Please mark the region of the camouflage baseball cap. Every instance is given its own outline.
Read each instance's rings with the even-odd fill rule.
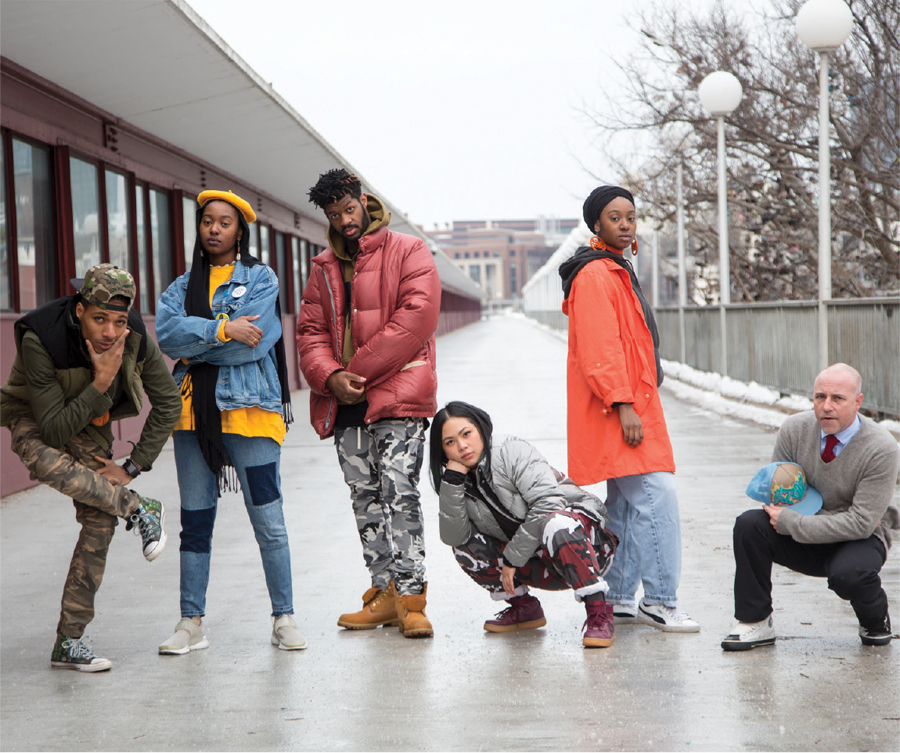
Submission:
[[[136,297],[136,286],[133,278],[129,272],[109,263],[101,263],[90,268],[83,279],[75,279],[71,280],[72,285],[78,289],[85,302],[95,305],[103,309],[117,311],[129,311]],[[122,296],[128,300],[128,306],[123,306],[110,301],[117,296]]]

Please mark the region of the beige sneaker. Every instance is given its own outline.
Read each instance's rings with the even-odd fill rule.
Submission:
[[[271,640],[272,644],[283,650],[301,650],[307,648],[307,642],[303,635],[298,631],[297,626],[291,614],[283,614],[274,620],[273,629]]]
[[[176,625],[174,634],[166,641],[160,645],[158,650],[160,655],[180,655],[189,653],[190,651],[208,648],[210,644],[202,627],[195,624],[191,618],[183,618]]]

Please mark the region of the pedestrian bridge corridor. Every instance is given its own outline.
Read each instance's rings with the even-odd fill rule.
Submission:
[[[580,645],[584,610],[568,592],[540,593],[548,623],[544,629],[508,634],[485,634],[481,624],[501,608],[465,576],[438,537],[437,498],[430,489],[426,458],[420,485],[425,515],[428,615],[435,627],[434,639],[407,640],[395,628],[347,632],[335,627],[338,614],[357,609],[368,583],[348,497],[333,445],[316,437],[307,420],[308,393],[294,392],[295,422],[284,445],[281,468],[293,562],[296,620],[310,647],[305,652],[280,652],[269,644],[271,621],[257,545],[240,497],[230,493],[221,499],[215,532],[207,620],[211,648],[182,656],[158,656],[157,648],[179,617],[178,496],[171,442],[153,470],[135,480],[135,489],[167,504],[168,548],[156,562],[147,565],[134,538],[119,526],[90,632],[95,647],[114,662],[112,672],[91,676],[48,669],[64,573],[77,533],[72,503],[42,486],[4,498],[0,504],[0,564],[2,568],[0,722],[3,749],[230,750],[898,750],[900,691],[896,678],[898,645],[868,650],[860,645],[854,613],[819,581],[776,568],[773,576],[777,646],[746,653],[724,653],[718,645],[733,624],[731,530],[735,516],[755,504],[743,492],[752,475],[770,459],[774,431],[726,418],[674,399],[663,386],[663,401],[676,458],[683,533],[682,605],[703,625],[700,634],[664,634],[642,625],[619,625],[611,648],[586,650]],[[490,412],[496,432],[521,436],[534,444],[561,471],[566,467],[566,344],[559,336],[521,317],[499,315],[438,338],[439,404],[461,398]],[[897,550],[881,571],[889,598],[900,617]]]

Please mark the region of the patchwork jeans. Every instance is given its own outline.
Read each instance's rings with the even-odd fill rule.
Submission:
[[[603,577],[612,564],[616,547],[615,538],[586,515],[570,508],[565,508],[547,516],[542,525],[541,546],[524,565],[516,569],[515,580],[518,584],[514,595],[526,594],[529,586],[544,590],[574,590],[577,602],[594,593],[605,593],[609,587]],[[503,590],[501,581],[503,561],[501,556],[507,543],[478,531],[464,545],[452,548],[458,564],[476,583],[489,591],[493,600],[504,600],[511,597]]]
[[[608,575],[610,589],[607,599],[613,603],[634,604],[638,585],[642,583],[644,590],[644,602],[649,605],[676,606],[681,570],[681,540],[679,507],[674,474],[667,472],[654,472],[607,480],[607,496],[606,505],[610,520],[609,527],[619,538],[620,544],[616,559]]]
[[[350,492],[365,563],[370,573],[373,587],[384,589],[393,581],[400,595],[422,593],[425,582],[423,517],[417,488],[424,455],[425,419],[420,418],[381,419],[365,427],[335,428],[335,444],[340,465]]]
[[[288,537],[284,520],[280,479],[281,446],[270,438],[224,433],[223,440],[240,482],[246,508],[259,547],[273,615],[293,614],[291,562]],[[206,595],[209,581],[212,537],[218,502],[218,487],[215,476],[209,469],[201,453],[195,432],[178,430],[173,433],[176,464],[181,499],[180,588],[182,617],[204,616],[206,609]]]
[[[72,498],[75,508],[76,520],[81,528],[71,561],[62,596],[58,633],[79,639],[94,616],[94,599],[103,579],[108,549],[120,517],[126,518],[139,507],[140,496],[126,487],[115,485],[95,471],[102,466],[93,456],[109,457],[109,453],[101,448],[86,432],[78,433],[60,450],[44,444],[37,423],[31,417],[22,417],[13,422],[11,429],[13,450],[21,459],[33,478]]]

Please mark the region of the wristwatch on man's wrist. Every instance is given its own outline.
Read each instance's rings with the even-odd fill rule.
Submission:
[[[142,471],[136,463],[130,457],[125,460],[122,466],[126,473],[133,478],[135,478],[140,475]]]

